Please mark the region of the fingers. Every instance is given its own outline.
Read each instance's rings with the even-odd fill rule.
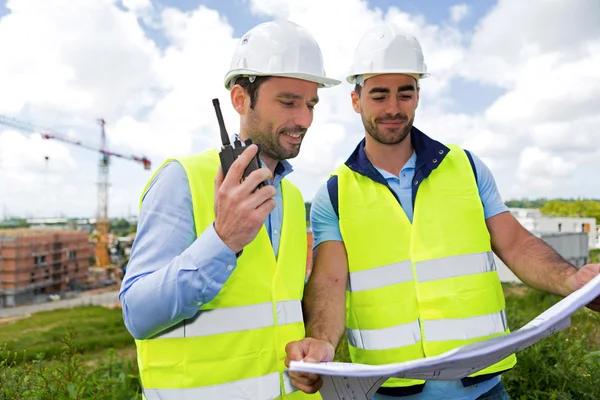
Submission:
[[[219,190],[223,182],[224,177],[223,172],[222,166],[220,164],[217,169],[217,173],[215,177],[214,184],[214,190],[215,198],[219,192]],[[214,212],[216,216],[218,214],[217,207],[218,203],[215,199],[214,204]]]
[[[258,219],[264,222],[270,213],[275,209],[276,205],[276,203],[274,199],[271,199],[267,200],[257,208],[255,212],[258,214]]]
[[[600,264],[587,264],[581,268],[574,274],[575,282],[575,286],[574,290],[578,290],[580,289],[597,276],[600,272]]]
[[[289,362],[293,360],[294,361],[301,361],[304,357],[304,349],[302,345],[301,341],[293,341],[295,342],[290,342],[286,345],[285,349],[287,356],[285,361],[285,365],[289,368]]]
[[[215,183],[215,193],[216,193],[222,184],[224,179],[223,170],[222,166],[219,163],[219,166],[217,170],[217,172],[214,183]]]
[[[255,192],[249,195],[246,201],[246,205],[247,205],[249,209],[256,209],[263,205],[267,201],[273,198],[276,194],[276,190],[274,186],[270,185],[266,185],[259,189]]]
[[[253,157],[257,154],[258,148],[255,144],[251,144],[247,149],[242,152],[239,156],[232,164],[227,174],[224,179],[223,184],[225,186],[233,186],[238,185],[242,178],[244,171],[250,163]]]
[[[595,299],[587,305],[587,308],[597,312],[600,312],[600,297],[598,297]]]
[[[300,341],[291,342],[286,345],[286,350],[287,356],[285,363],[288,368],[291,360],[297,361],[302,360],[306,362],[319,362],[330,358],[328,348],[322,341],[315,341],[314,339],[306,338]],[[317,374],[301,372],[291,372],[290,370],[289,375],[292,381],[292,385],[302,391],[309,394],[316,393],[323,385],[323,379]]]
[[[292,385],[302,391],[308,394],[313,394],[320,390],[323,385],[323,380],[319,376],[317,380],[311,381],[308,383],[304,383],[304,381],[297,380],[296,378],[292,378]]]
[[[243,193],[248,195],[253,192],[254,192],[258,185],[262,182],[272,179],[272,175],[271,171],[267,168],[264,167],[257,170],[251,172],[244,180],[240,185],[240,189]]]
[[[313,341],[309,343],[308,351],[304,359],[305,362],[311,362],[315,363],[323,361],[329,361],[333,358],[333,354],[331,354],[331,349],[322,341],[317,342]]]
[[[291,379],[299,384],[307,386],[311,386],[315,384],[319,379],[321,379],[320,375],[312,373],[300,372],[289,372],[289,375]]]

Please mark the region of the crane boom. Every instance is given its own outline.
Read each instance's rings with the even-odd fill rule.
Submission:
[[[41,133],[41,136],[45,139],[53,139],[64,142],[79,146],[87,149],[97,151],[107,156],[111,156],[119,158],[126,159],[142,163],[145,169],[147,170],[151,168],[151,163],[149,159],[145,157],[139,157],[131,155],[124,155],[114,152],[98,148],[84,143],[78,140],[76,140],[57,134]]]
[[[125,155],[110,151],[103,148],[99,148],[85,143],[79,140],[72,139],[65,135],[51,131],[53,130],[36,127],[28,123],[4,116],[0,115],[0,124],[18,129],[24,131],[35,133],[40,133],[43,139],[52,139],[75,145],[93,151],[97,151],[110,157],[110,156],[138,162],[143,164],[145,170],[151,169],[151,163],[149,159],[145,157],[140,157],[132,155]]]

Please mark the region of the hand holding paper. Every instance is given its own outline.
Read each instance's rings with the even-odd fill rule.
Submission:
[[[290,362],[302,362],[311,363],[328,362],[333,360],[335,354],[335,350],[331,344],[327,341],[310,338],[304,338],[302,340],[288,343],[286,347],[287,356],[284,364],[289,367]],[[318,374],[301,372],[290,372],[289,374],[293,385],[297,388],[307,393],[311,394],[316,392],[323,386],[323,381]]]

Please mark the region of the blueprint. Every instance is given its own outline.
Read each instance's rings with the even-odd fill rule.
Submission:
[[[322,374],[324,381],[324,385],[320,392],[324,400],[368,400],[388,377],[393,377],[432,380],[454,380],[464,378],[532,345],[553,334],[570,326],[570,316],[600,295],[600,274],[583,287],[560,301],[515,332],[502,336],[460,347],[436,356],[401,363],[381,365],[370,365],[334,362],[318,363],[305,363],[301,361],[291,361],[290,370]]]

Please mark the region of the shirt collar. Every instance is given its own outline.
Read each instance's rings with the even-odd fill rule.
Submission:
[[[425,167],[426,176],[439,165],[450,149],[441,143],[431,138],[413,126],[410,133],[410,138],[416,154],[415,170],[417,171]],[[362,139],[345,163],[350,169],[356,172],[368,177],[377,182],[385,184],[385,180],[379,171],[373,165],[367,157],[364,149],[366,141]]]
[[[293,168],[291,164],[286,160],[280,160],[275,168],[275,172],[273,181],[273,185],[276,186],[280,183],[283,178],[284,178],[292,172],[293,172]]]

